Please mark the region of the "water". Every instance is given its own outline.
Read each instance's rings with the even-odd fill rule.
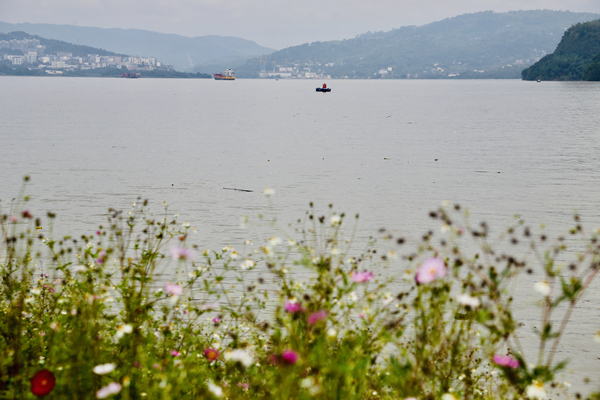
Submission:
[[[303,216],[311,200],[323,211],[330,202],[340,211],[362,215],[357,236],[364,239],[384,227],[397,234],[416,237],[434,226],[426,214],[447,199],[470,208],[474,220],[485,220],[493,227],[503,228],[517,214],[534,226],[546,223],[551,234],[570,226],[574,210],[580,211],[586,230],[600,227],[600,113],[600,84],[579,82],[465,81],[329,81],[332,93],[315,93],[322,82],[299,80],[238,80],[229,83],[210,80],[181,80],[0,77],[0,198],[6,208],[26,173],[33,177],[28,190],[34,197],[32,208],[58,212],[58,229],[88,233],[103,222],[107,207],[127,208],[138,196],[148,198],[157,212],[163,201],[200,231],[194,240],[204,247],[237,246],[254,234],[240,227],[240,216],[264,213],[268,206],[261,190],[274,187],[273,210],[282,222],[291,222]],[[583,370],[595,379],[600,373],[599,351],[590,338],[600,326],[597,322],[600,297],[596,287],[576,311],[559,355],[574,358],[573,382]],[[536,325],[537,312],[528,287],[518,314],[531,326]],[[244,193],[223,188],[253,190]]]

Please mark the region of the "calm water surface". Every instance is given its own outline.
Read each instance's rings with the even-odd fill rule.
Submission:
[[[23,175],[32,175],[29,191],[34,197],[34,208],[58,212],[58,227],[87,234],[102,223],[107,207],[125,208],[139,196],[149,199],[158,212],[163,201],[199,230],[196,242],[210,248],[240,244],[248,238],[259,239],[240,227],[240,217],[265,212],[267,203],[261,193],[267,186],[276,190],[272,208],[282,222],[291,222],[303,216],[311,200],[321,209],[333,202],[336,210],[361,214],[358,237],[365,239],[383,226],[398,234],[416,237],[434,226],[426,214],[447,199],[469,207],[475,220],[485,220],[493,227],[504,228],[516,213],[534,226],[546,223],[550,232],[564,230],[571,223],[574,210],[579,210],[587,229],[600,227],[600,84],[575,82],[467,81],[330,81],[331,94],[314,93],[322,82],[283,80],[238,80],[229,83],[206,80],[113,79],[0,77],[0,198],[5,207],[16,194]],[[597,284],[575,313],[560,355],[575,360],[569,379],[575,382],[583,372],[596,379],[600,374],[600,348],[590,338],[600,327],[600,295]],[[520,316],[526,323],[525,338],[538,319],[530,284],[521,290]],[[254,192],[231,191],[222,188],[241,188]]]

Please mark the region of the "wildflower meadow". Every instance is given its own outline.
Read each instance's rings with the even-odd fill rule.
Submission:
[[[600,398],[599,371],[591,371],[589,388],[572,387],[559,377],[568,365],[557,352],[571,317],[600,269],[599,231],[585,232],[577,214],[563,236],[552,238],[518,220],[506,229],[493,231],[484,223],[472,223],[467,210],[449,203],[430,213],[432,227],[416,240],[381,229],[363,244],[355,238],[359,217],[337,212],[332,206],[320,214],[311,203],[296,225],[281,226],[274,218],[262,214],[248,220],[272,230],[272,235],[210,250],[194,242],[193,227],[171,214],[167,206],[153,211],[147,201],[137,200],[128,211],[110,209],[98,228],[80,235],[53,237],[54,224],[60,220],[51,212],[31,210],[24,187],[13,203],[0,202],[0,316],[0,398],[31,399],[219,399],[503,399]],[[535,277],[535,282],[523,289],[536,295],[536,304],[519,305],[514,295],[523,277]],[[537,327],[523,326],[514,314],[518,307],[534,307],[539,316]],[[600,331],[583,344],[594,358],[600,353]],[[535,351],[526,351],[521,340],[524,329],[535,338]],[[275,191],[265,191],[266,202],[276,202]]]

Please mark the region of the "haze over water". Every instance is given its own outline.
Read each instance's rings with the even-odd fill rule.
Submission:
[[[191,240],[208,249],[239,245],[249,238],[259,242],[266,232],[241,229],[240,218],[266,212],[268,203],[261,193],[266,186],[274,189],[273,210],[283,224],[303,217],[311,200],[322,211],[332,202],[338,212],[360,213],[358,236],[362,241],[383,227],[399,235],[415,237],[438,226],[426,214],[448,200],[470,208],[474,221],[486,220],[493,230],[504,229],[516,213],[534,227],[546,222],[548,233],[563,233],[572,222],[573,210],[578,210],[588,231],[600,227],[600,113],[600,84],[575,82],[469,81],[461,80],[327,81],[332,93],[314,93],[321,81],[247,80],[220,82],[209,80],[110,79],[1,77],[0,106],[0,202],[5,213],[25,174],[31,175],[32,210],[56,211],[59,233],[91,233],[103,222],[108,206],[127,209],[139,196],[149,199],[153,210],[160,213],[163,201],[200,232]],[[597,378],[600,367],[591,337],[598,328],[600,294],[592,289],[575,313],[561,356],[570,356],[576,369]],[[524,295],[522,317],[538,318],[533,299]],[[243,192],[223,188],[253,190]]]

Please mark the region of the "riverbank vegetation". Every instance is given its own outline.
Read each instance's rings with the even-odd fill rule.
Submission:
[[[273,235],[262,240],[210,250],[193,241],[194,228],[169,212],[168,207],[154,215],[145,200],[136,201],[128,211],[108,209],[107,220],[96,229],[81,235],[55,238],[52,234],[56,216],[50,212],[43,216],[28,207],[28,197],[21,193],[11,204],[1,203],[0,284],[0,397],[9,398],[211,399],[218,398],[287,399],[530,399],[582,397],[558,376],[567,364],[556,354],[570,317],[599,271],[600,249],[597,232],[586,234],[577,217],[565,236],[553,239],[519,222],[494,237],[486,223],[470,224],[468,213],[459,206],[447,204],[430,213],[433,228],[416,241],[381,230],[361,249],[354,241],[357,218],[333,210],[320,214],[311,206],[297,228],[287,232],[268,216],[259,216],[257,221],[272,228]],[[536,350],[533,355],[520,344],[520,325],[514,314],[513,286],[527,274],[539,277],[533,286],[540,315],[538,328],[526,333],[536,335]],[[599,347],[600,333],[585,339],[584,347]],[[514,249],[524,243],[525,252],[501,250]],[[265,190],[269,202],[274,191]]]

